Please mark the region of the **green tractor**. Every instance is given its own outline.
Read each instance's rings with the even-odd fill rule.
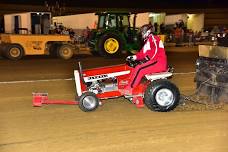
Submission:
[[[98,54],[102,56],[109,57],[116,57],[127,51],[134,54],[140,47],[141,45],[141,41],[140,36],[138,30],[135,26],[136,16],[136,14],[133,14],[133,25],[131,25],[130,19],[131,13],[127,12],[101,12],[95,14],[98,15],[98,22],[97,29],[91,31],[88,44],[91,50],[92,54]]]

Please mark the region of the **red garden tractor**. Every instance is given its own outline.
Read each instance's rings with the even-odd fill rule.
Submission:
[[[102,103],[101,99],[117,98],[123,96],[134,104],[139,108],[144,107],[144,103],[150,110],[162,112],[172,111],[179,103],[180,95],[179,89],[167,79],[173,75],[171,70],[159,73],[153,73],[146,75],[139,85],[134,88],[129,92],[125,89],[129,82],[129,77],[134,67],[145,62],[146,61],[134,61],[128,60],[126,64],[117,65],[97,68],[92,69],[82,70],[82,67],[79,61],[79,70],[74,71],[76,90],[77,95],[76,99],[77,101],[52,100],[48,100],[47,94],[43,93],[33,93],[33,106],[42,106],[42,104],[69,104],[73,105],[78,104],[80,109],[85,112],[93,111],[99,107]]]
[[[129,82],[129,77],[134,67],[139,64],[141,64],[145,61],[130,61],[128,60],[126,64],[111,66],[96,68],[92,69],[82,70],[81,64],[79,62],[79,70],[74,71],[75,80],[77,95],[79,98],[79,108],[83,111],[87,112],[90,111],[94,111],[102,102],[99,100],[102,99],[117,98],[123,96],[134,104],[138,107],[143,107],[144,103],[150,110],[156,111],[165,112],[172,110],[177,106],[179,102],[180,96],[179,90],[174,84],[167,80],[167,78],[172,76],[172,71],[168,71],[159,73],[153,73],[149,75],[145,75],[145,79],[136,87],[132,89],[131,93],[126,93],[125,88]]]
[[[126,87],[129,82],[129,78],[132,71],[134,67],[140,64],[144,63],[144,61],[134,61],[128,60],[126,64],[117,65],[97,68],[92,69],[82,70],[82,67],[79,61],[79,70],[75,70],[74,73],[76,89],[77,94],[76,101],[52,100],[48,100],[48,93],[33,93],[33,106],[39,107],[43,104],[63,104],[76,105],[78,104],[80,109],[85,112],[93,111],[98,108],[98,106],[102,104],[102,99],[117,98],[123,96],[134,104],[139,108],[144,107],[144,103],[150,110],[154,111],[165,112],[173,110],[179,103],[180,98],[180,94],[179,90],[175,84],[166,79],[172,76],[172,72],[171,68],[167,71],[159,73],[153,73],[146,75],[139,85],[134,88],[132,88],[131,92],[126,91]]]

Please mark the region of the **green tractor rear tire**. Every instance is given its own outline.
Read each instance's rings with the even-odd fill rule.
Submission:
[[[98,46],[99,50],[98,51],[101,56],[110,57],[116,57],[120,55],[122,50],[123,44],[122,40],[121,40],[120,36],[116,35],[118,34],[111,33],[107,33],[100,37],[99,43],[98,41]]]

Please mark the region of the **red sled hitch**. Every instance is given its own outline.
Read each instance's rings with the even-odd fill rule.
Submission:
[[[49,100],[48,97],[48,93],[32,93],[33,98],[32,103],[33,101],[33,106],[36,107],[41,107],[43,103],[44,104],[59,104],[72,105],[76,105],[80,103],[78,101],[74,101],[58,100]]]

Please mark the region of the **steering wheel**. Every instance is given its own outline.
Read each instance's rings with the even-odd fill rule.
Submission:
[[[134,60],[127,58],[126,59],[126,64],[129,66],[134,68],[138,65],[145,63],[151,59],[147,56],[145,59],[141,60]]]
[[[134,67],[133,68],[137,66],[139,63],[137,62],[140,62],[136,60],[132,60],[127,58],[126,60],[126,64],[130,67]]]

